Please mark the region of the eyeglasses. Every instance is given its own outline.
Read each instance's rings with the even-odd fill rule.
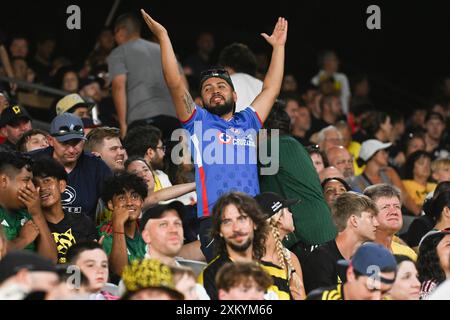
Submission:
[[[84,135],[84,131],[83,127],[79,125],[74,125],[76,126],[71,126],[70,128],[67,126],[61,126],[57,132],[52,134],[52,136],[63,136],[69,134],[73,134]]]
[[[160,146],[157,146],[156,149],[161,149],[165,154],[166,150],[166,146],[164,145]]]

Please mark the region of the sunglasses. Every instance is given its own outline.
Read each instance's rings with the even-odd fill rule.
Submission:
[[[61,126],[56,133],[54,133],[51,135],[56,137],[59,136],[63,136],[69,134],[73,134],[84,135],[84,131],[83,127],[79,125],[74,125],[76,126],[71,126],[70,128],[67,126]]]
[[[222,68],[215,68],[213,69],[209,69],[201,72],[200,77],[202,79],[205,77],[217,77],[221,75],[225,75],[229,78],[229,74],[227,70]]]

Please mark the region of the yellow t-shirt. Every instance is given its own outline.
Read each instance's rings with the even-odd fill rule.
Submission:
[[[432,192],[436,189],[436,184],[434,183],[429,183],[425,186],[422,185],[413,180],[402,180],[404,186],[410,196],[417,205],[422,206],[428,193]]]
[[[407,246],[401,244],[393,240],[391,243],[391,250],[394,255],[403,255],[408,257],[414,261],[416,262],[417,260],[417,255],[414,251],[414,250]]]

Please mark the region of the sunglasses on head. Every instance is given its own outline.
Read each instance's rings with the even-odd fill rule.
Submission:
[[[84,135],[84,131],[83,127],[79,125],[76,125],[70,128],[67,126],[61,126],[57,132],[51,135],[54,136],[63,136],[69,134],[75,134]]]
[[[213,77],[223,75],[225,75],[229,77],[229,74],[227,70],[222,68],[216,68],[212,69],[209,69],[202,72],[201,71],[200,78],[203,78],[207,76],[209,77]]]

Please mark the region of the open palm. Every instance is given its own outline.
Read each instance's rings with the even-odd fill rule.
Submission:
[[[271,36],[269,36],[265,33],[260,34],[265,38],[267,42],[273,46],[281,46],[285,44],[287,39],[288,22],[285,18],[279,17],[277,22],[274,28],[273,32]]]
[[[147,25],[152,33],[159,39],[160,39],[162,35],[167,34],[167,30],[159,23],[152,18],[142,9],[141,8],[141,13]]]

